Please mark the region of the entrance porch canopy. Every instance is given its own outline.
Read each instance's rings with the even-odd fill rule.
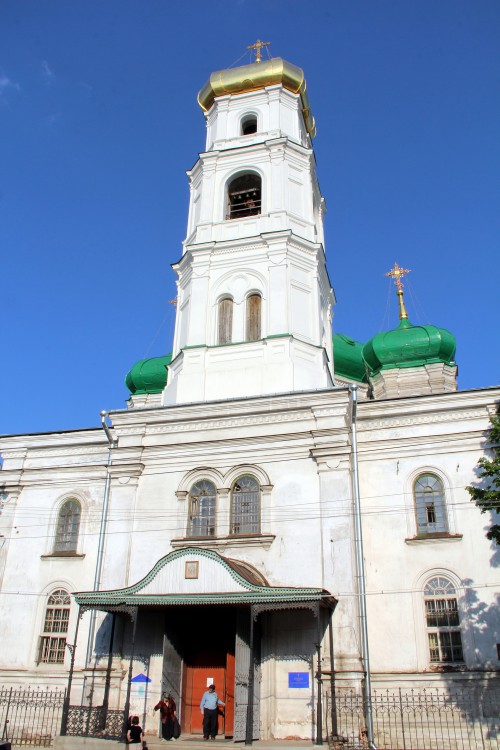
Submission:
[[[327,590],[317,588],[270,586],[261,573],[248,563],[227,558],[212,550],[189,547],[171,552],[159,560],[146,576],[131,586],[112,590],[75,592],[73,596],[82,609],[97,609],[103,611],[116,611],[122,608],[151,607],[163,607],[185,605],[259,605],[257,609],[317,609],[320,605],[334,610],[337,601]]]

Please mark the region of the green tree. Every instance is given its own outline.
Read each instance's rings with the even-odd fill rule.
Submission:
[[[488,439],[491,446],[492,458],[481,457],[478,462],[478,472],[481,482],[476,486],[466,486],[472,500],[481,511],[481,513],[490,512],[500,513],[500,404],[498,404],[496,413],[490,420],[491,426],[489,430]],[[500,545],[500,523],[494,523],[486,534],[488,539],[493,540]]]

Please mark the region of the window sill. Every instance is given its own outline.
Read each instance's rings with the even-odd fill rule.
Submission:
[[[189,547],[214,548],[222,548],[258,546],[268,550],[275,538],[275,535],[269,534],[261,534],[259,535],[249,535],[218,537],[188,537],[172,539],[171,544],[172,548],[177,549]]]
[[[410,545],[423,543],[440,542],[456,542],[462,540],[463,536],[462,534],[451,534],[447,532],[433,532],[435,533],[424,534],[420,534],[410,538],[405,538],[405,543]]]
[[[437,673],[452,672],[460,672],[467,671],[467,665],[463,662],[451,662],[447,663],[431,663],[429,667],[429,671]]]
[[[72,559],[84,559],[86,554],[81,554],[73,552],[51,552],[53,553],[45,554],[40,556],[42,560],[47,559],[65,559],[63,560]]]

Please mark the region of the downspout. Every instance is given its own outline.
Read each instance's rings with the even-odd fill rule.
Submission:
[[[101,425],[108,441],[108,456],[106,468],[106,474],[101,522],[99,536],[98,549],[94,582],[94,591],[98,591],[100,588],[102,572],[104,547],[106,532],[110,486],[110,469],[112,458],[112,449],[116,447],[119,442],[112,435],[109,427],[106,422],[107,415],[107,411],[101,411]],[[91,619],[85,664],[86,669],[89,665],[91,660],[95,631],[96,609],[91,610]],[[85,683],[84,685],[84,695],[85,693]]]
[[[358,386],[350,384],[349,389],[351,404],[351,434],[352,456],[352,483],[354,499],[355,530],[356,534],[355,542],[356,546],[359,606],[360,616],[362,653],[364,673],[364,684],[363,689],[369,747],[375,750],[371,691],[371,680],[367,622],[365,576],[363,543],[360,504],[357,438],[357,396]]]

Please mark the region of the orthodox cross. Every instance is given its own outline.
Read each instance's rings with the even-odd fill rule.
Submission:
[[[395,263],[393,268],[385,274],[385,276],[392,277],[396,286],[398,290],[402,290],[403,285],[401,279],[405,275],[411,271],[411,269],[406,269],[399,267],[397,263]]]
[[[403,297],[403,284],[401,280],[404,275],[411,272],[411,269],[406,269],[399,267],[397,263],[395,263],[393,268],[384,275],[392,277],[397,288],[398,301],[399,305],[399,320],[408,319]]]
[[[255,50],[255,63],[260,63],[262,59],[262,51],[261,53],[262,48],[270,45],[270,42],[262,42],[259,38],[255,44],[247,46],[247,49],[251,50]]]

